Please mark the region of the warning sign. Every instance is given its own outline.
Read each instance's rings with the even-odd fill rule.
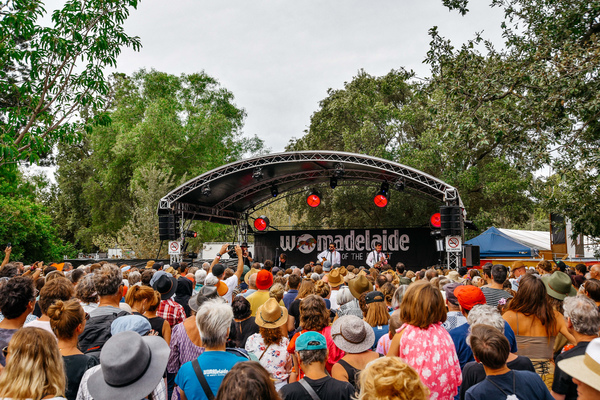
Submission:
[[[447,236],[446,239],[446,251],[449,252],[461,252],[462,250],[461,241],[461,237],[459,236]]]
[[[168,254],[171,255],[179,255],[181,251],[181,243],[177,241],[170,241],[168,245]]]

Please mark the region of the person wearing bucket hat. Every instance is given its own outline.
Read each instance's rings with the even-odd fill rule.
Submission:
[[[176,291],[178,282],[171,274],[163,271],[158,271],[153,275],[151,282],[152,287],[160,294],[161,300],[160,304],[156,312],[157,315],[167,321],[172,328],[185,320],[186,316],[184,307],[178,303],[173,299],[173,295]]]
[[[563,398],[568,400],[577,399],[577,385],[572,381],[572,376],[561,369],[561,361],[575,357],[585,355],[586,350],[591,341],[597,338],[600,330],[600,314],[594,302],[585,296],[578,296],[565,298],[564,305],[564,314],[567,319],[568,330],[572,333],[578,343],[571,349],[563,352],[557,356],[555,360],[556,364],[552,386],[552,394],[556,399]]]
[[[564,360],[558,361],[558,366],[569,375],[573,377],[573,381],[577,386],[578,400],[595,400],[600,398],[600,337],[591,341],[587,347],[584,355],[577,356]]]
[[[333,324],[331,329],[331,333],[333,340],[337,347],[346,353],[332,368],[332,377],[340,381],[346,381],[356,387],[356,380],[359,372],[364,369],[369,362],[379,358],[379,354],[371,350],[376,341],[375,334],[372,327],[365,321],[353,315],[346,315],[336,320]]]
[[[460,283],[464,282],[464,279],[460,277],[459,273],[457,271],[453,270],[451,271],[450,271],[446,277],[451,281],[455,283]]]
[[[297,339],[294,354],[299,363],[299,368],[305,372],[304,378],[299,381],[285,385],[280,391],[283,400],[303,400],[311,398],[325,400],[350,400],[355,393],[355,389],[350,383],[338,381],[330,376],[327,372],[325,367],[328,357],[328,341],[322,334],[312,331],[303,332]]]
[[[363,292],[369,292],[373,291],[373,287],[372,283],[368,280],[364,274],[360,273],[355,279],[348,282],[348,286],[353,296],[358,300]]]
[[[259,359],[259,363],[268,371],[275,380],[275,386],[278,391],[286,384],[291,371],[292,363],[292,357],[287,351],[289,340],[282,332],[281,327],[287,323],[288,314],[287,310],[284,306],[280,306],[275,298],[271,298],[258,308],[254,321],[259,328],[259,332],[249,337],[246,342],[245,348],[248,352],[252,353]]]
[[[246,298],[250,303],[252,311],[252,316],[256,316],[256,313],[259,307],[265,303],[270,297],[269,290],[273,284],[273,276],[271,272],[263,269],[257,273],[256,282],[257,291]],[[280,301],[280,305],[284,306],[283,301]]]
[[[169,355],[169,347],[162,338],[154,336],[141,336],[137,333],[132,331],[126,331],[117,334],[110,338],[102,349],[100,356],[100,365],[87,371],[82,380],[82,386],[87,374],[87,391],[90,397],[78,395],[78,399],[111,400],[123,398],[134,399],[146,398],[151,392],[154,398],[164,398],[166,394],[163,378]]]

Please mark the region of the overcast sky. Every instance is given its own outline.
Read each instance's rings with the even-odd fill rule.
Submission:
[[[429,46],[428,29],[438,25],[441,34],[451,39],[457,45],[473,37],[474,32],[481,31],[498,41],[501,10],[490,8],[487,1],[472,1],[470,13],[464,17],[443,7],[440,0],[361,1],[357,0],[318,1],[228,0],[212,1],[200,0],[142,0],[127,20],[126,31],[141,38],[143,46],[140,52],[125,50],[118,60],[118,71],[131,73],[141,68],[152,68],[173,74],[191,73],[203,70],[220,81],[222,85],[234,94],[236,104],[247,111],[244,133],[261,137],[272,151],[282,151],[292,137],[300,137],[309,124],[311,114],[318,109],[318,102],[327,96],[327,88],[342,88],[361,68],[373,75],[384,75],[392,69],[403,67],[414,70],[421,78],[429,75],[428,66],[422,63]]]

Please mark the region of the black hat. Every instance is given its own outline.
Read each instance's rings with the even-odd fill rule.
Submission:
[[[161,296],[161,300],[167,300],[171,298],[175,292],[177,288],[177,279],[170,275],[171,274],[164,273],[155,280],[152,285],[153,289],[159,292]]]
[[[224,273],[225,269],[224,265],[219,263],[212,268],[212,273],[215,277],[219,277]]]
[[[153,269],[157,271],[162,269],[164,265],[164,263],[162,262],[155,262],[152,266]]]
[[[246,247],[247,248],[248,247],[248,243],[247,242],[243,242],[240,247]]]
[[[382,292],[378,291],[373,291],[371,292],[370,292],[366,295],[365,300],[366,304],[369,304],[377,302],[384,302],[384,296]]]

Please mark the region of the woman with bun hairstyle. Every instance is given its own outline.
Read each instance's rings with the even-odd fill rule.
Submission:
[[[68,400],[75,400],[77,395],[80,382],[83,375],[88,369],[98,364],[98,360],[94,357],[83,354],[78,348],[78,337],[83,331],[85,327],[87,315],[77,299],[73,299],[65,301],[59,300],[49,307],[47,312],[50,319],[50,324],[52,329],[58,340],[58,348],[63,358],[67,380],[65,396]]]
[[[12,337],[7,347],[3,350],[6,355],[6,366],[0,376],[0,399],[4,400],[13,399],[25,399],[64,400],[65,386],[66,381],[63,361],[54,335],[41,328],[30,327],[18,330]]]
[[[137,315],[144,315],[148,308],[150,304],[154,303],[155,299],[155,292],[153,288],[146,286],[140,286],[136,285],[129,288],[125,297],[125,302],[130,306],[132,310],[132,314]]]
[[[170,324],[166,320],[161,317],[157,315],[156,311],[160,305],[161,300],[160,293],[154,290],[155,299],[150,303],[149,303],[145,312],[144,315],[149,321],[154,331],[158,332],[159,336],[163,337],[168,344],[170,344],[172,330]]]

